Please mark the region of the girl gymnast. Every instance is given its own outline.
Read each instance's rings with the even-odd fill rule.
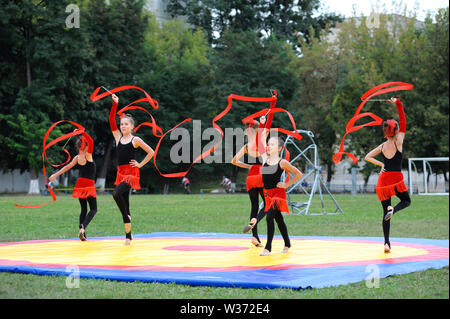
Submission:
[[[77,144],[78,153],[69,164],[65,166],[60,170],[49,177],[49,181],[53,182],[57,177],[73,168],[74,167],[79,169],[79,177],[74,187],[72,197],[79,199],[81,210],[79,221],[79,237],[81,241],[86,241],[86,229],[89,224],[97,212],[97,208],[95,182],[96,166],[92,156],[93,150],[93,140],[84,130],[82,133],[82,137],[78,139]],[[88,203],[90,209],[87,213],[87,207]]]
[[[248,141],[234,157],[231,162],[232,164],[249,170],[246,180],[246,187],[251,202],[250,221],[258,216],[259,203],[259,195],[264,201],[263,184],[261,170],[263,162],[262,158],[259,152],[257,152],[255,148],[256,142],[256,130],[260,125],[259,121],[254,121],[246,123],[245,133],[248,137]],[[257,247],[261,247],[263,246],[259,238],[256,224],[251,228],[253,236],[251,242]],[[240,158],[246,154],[247,154],[247,163],[240,161]],[[265,137],[262,141],[263,146],[265,149]],[[248,232],[250,229],[246,227],[245,232]],[[260,212],[264,213],[264,206]],[[261,218],[265,217],[263,214]],[[267,134],[264,131],[263,134]]]
[[[265,210],[267,222],[267,240],[265,248],[259,256],[267,256],[271,254],[272,242],[274,234],[274,218],[277,224],[284,241],[284,248],[281,253],[287,253],[291,245],[286,225],[281,212],[288,212],[288,209],[285,189],[297,182],[303,175],[300,171],[286,160],[280,158],[280,153],[284,144],[284,140],[280,137],[271,137],[267,144],[266,153],[262,155],[264,163],[261,169],[262,177],[264,188]],[[294,175],[292,179],[287,183],[280,182],[283,169]],[[263,218],[263,213],[259,212],[257,217],[252,219],[250,223],[244,230],[254,227]]]
[[[115,94],[112,95],[113,105],[110,112],[109,121],[110,127],[116,143],[118,158],[118,169],[115,184],[116,186],[113,192],[114,199],[122,215],[125,231],[125,245],[130,245],[132,239],[131,230],[131,216],[129,206],[129,196],[131,187],[136,190],[140,189],[140,175],[139,168],[143,167],[152,157],[154,153],[153,149],[144,142],[141,138],[131,135],[134,128],[134,121],[130,114],[125,114],[120,117],[120,132],[117,127],[115,117],[119,99]],[[135,149],[138,147],[142,148],[147,154],[143,161],[139,163],[135,159]]]
[[[394,120],[388,120],[384,122],[382,128],[384,136],[387,140],[376,148],[371,151],[365,156],[365,160],[381,167],[381,172],[376,187],[376,192],[383,208],[383,219],[382,224],[384,236],[384,252],[389,253],[391,249],[391,245],[389,240],[390,226],[390,220],[394,214],[410,205],[411,201],[403,179],[403,175],[401,171],[403,154],[402,156],[402,147],[406,130],[406,119],[402,104],[399,98],[392,98],[388,101],[396,105],[399,117],[399,124]],[[395,195],[401,200],[395,207],[391,207],[391,197]],[[377,161],[375,157],[381,153],[384,162]]]

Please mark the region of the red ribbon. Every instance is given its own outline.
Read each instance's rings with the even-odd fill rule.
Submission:
[[[54,167],[58,167],[64,165],[71,160],[70,154],[65,148],[64,151],[68,156],[67,160],[63,163],[59,164],[53,164],[48,160],[46,152],[50,147],[61,141],[76,135],[81,135],[85,130],[85,128],[77,123],[67,120],[63,120],[55,123],[48,129],[44,137],[43,144],[43,151],[42,155],[43,165],[43,171],[46,184],[51,195],[54,203],[56,200],[56,196],[51,188],[48,183],[45,167],[45,162],[47,162]],[[49,135],[54,128],[61,123],[65,122],[70,123],[78,128],[78,129],[70,133],[61,136],[57,138],[51,142],[47,144],[47,140]],[[53,202],[48,202],[48,203],[37,205],[22,205],[14,204],[15,207],[28,207],[35,208],[44,206]]]
[[[134,133],[143,125],[151,127],[154,136],[159,137],[159,140],[154,151],[153,160],[155,167],[161,176],[171,178],[178,177],[182,177],[186,175],[194,164],[214,152],[222,142],[224,136],[224,132],[216,122],[226,115],[231,109],[233,100],[238,100],[252,102],[270,102],[271,108],[275,112],[286,112],[291,120],[295,130],[295,124],[291,115],[286,111],[282,109],[275,109],[276,99],[277,94],[274,90],[274,96],[267,98],[249,97],[232,94],[228,96],[228,105],[223,111],[213,118],[212,124],[215,129],[220,133],[221,137],[220,141],[194,159],[188,170],[181,172],[164,174],[159,169],[156,163],[157,154],[159,150],[162,141],[165,136],[173,130],[183,124],[192,120],[188,118],[178,124],[171,129],[164,133],[161,128],[157,125],[152,115],[146,109],[139,106],[131,105],[134,103],[142,102],[146,101],[150,103],[154,109],[158,109],[158,102],[150,97],[143,89],[133,86],[123,86],[101,94],[98,94],[101,88],[97,88],[90,97],[92,101],[96,101],[114,93],[117,92],[128,89],[137,89],[143,91],[147,98],[137,100],[129,104],[116,113],[120,116],[120,115],[127,110],[134,109],[139,109],[148,113],[152,120],[151,122],[146,122],[142,123],[134,129]],[[302,138],[297,132],[293,133],[282,129],[273,129],[300,139]],[[252,116],[256,117],[264,114],[256,113]],[[261,111],[267,115],[268,109]]]
[[[162,129],[157,125],[155,120],[152,115],[148,110],[144,108],[139,106],[133,105],[134,103],[147,102],[154,108],[152,109],[158,109],[159,105],[158,101],[154,100],[146,91],[141,88],[134,86],[127,85],[115,88],[102,94],[98,94],[101,88],[100,86],[93,92],[90,98],[93,102],[97,101],[103,98],[118,92],[130,89],[136,89],[142,91],[146,97],[134,101],[121,109],[116,113],[119,117],[123,117],[123,112],[134,109],[139,109],[145,111],[150,117],[152,121],[150,122],[144,122],[137,126],[134,130],[135,134],[139,130],[141,126],[145,125],[151,127],[153,135],[157,137],[162,137],[163,133]]]
[[[152,121],[150,122],[144,122],[138,125],[134,130],[135,133],[139,130],[141,126],[148,126],[152,128],[152,132],[154,136],[158,137],[162,137],[163,136],[163,132],[161,128],[157,125],[155,120],[151,113],[146,109],[142,107],[138,106],[130,105],[123,108],[117,112],[117,116],[118,114],[120,118],[124,116],[123,112],[133,109],[139,109],[145,111],[150,117]]]
[[[240,96],[234,94],[230,94],[227,99],[228,101],[227,107],[221,112],[213,118],[212,122],[212,126],[220,133],[221,137],[220,141],[194,159],[190,166],[188,170],[182,172],[165,174],[162,173],[157,166],[156,162],[157,152],[159,149],[160,144],[165,135],[184,123],[191,121],[190,117],[186,119],[168,131],[161,137],[155,150],[153,158],[155,167],[162,176],[167,177],[182,177],[186,175],[194,164],[214,152],[219,146],[222,142],[224,136],[224,132],[216,122],[225,116],[230,110],[232,106],[233,100],[237,100],[251,102],[267,102],[276,103],[276,93],[274,96],[265,98]],[[267,108],[266,111],[267,114]]]
[[[353,165],[359,160],[352,153],[343,152],[344,146],[344,141],[347,134],[354,132],[364,127],[369,126],[374,126],[381,125],[383,121],[381,118],[374,114],[369,112],[362,113],[360,114],[361,109],[366,103],[369,100],[373,97],[378,95],[391,92],[405,90],[412,90],[413,85],[403,82],[387,82],[372,88],[366,92],[361,96],[362,103],[358,107],[353,117],[349,121],[346,126],[346,132],[343,137],[338,152],[333,155],[332,159],[335,164],[338,164],[341,160],[344,154],[348,156],[353,160]],[[370,117],[374,120],[365,124],[354,126],[355,122],[359,119],[365,117]]]
[[[291,123],[293,127],[293,131],[291,131],[281,128],[272,128],[268,127],[269,131],[276,131],[282,133],[283,133],[297,139],[301,141],[302,137],[297,131],[294,119],[290,113],[284,109],[280,108],[273,108],[269,109],[265,108],[265,109],[248,116],[242,120],[243,123],[247,123],[248,121],[252,121],[253,119],[261,116],[267,114],[273,113],[282,112],[287,114]]]
[[[98,87],[92,94],[90,98],[92,102],[94,102],[103,98],[110,95],[114,94],[114,93],[130,89],[136,89],[141,91],[144,93],[146,97],[137,100],[133,102],[126,106],[128,106],[134,103],[143,102],[147,101],[154,109],[158,109],[159,105],[159,104],[156,100],[152,99],[148,93],[144,90],[143,89],[136,86],[132,86],[128,85],[127,86],[123,86],[115,88],[111,90],[98,95],[99,90],[100,91],[101,87]]]
[[[180,177],[184,177],[189,171],[194,164],[203,157],[202,156],[208,152],[205,152],[195,159],[191,164],[188,170],[187,170],[183,172],[173,173],[163,174],[159,169],[156,163],[156,156],[163,138],[170,132],[173,130],[186,122],[190,122],[192,118],[188,118],[183,121],[176,125],[176,126],[169,130],[161,136],[156,147],[154,151],[153,159],[154,165],[157,170],[161,176],[171,178]]]
[[[220,113],[213,118],[212,123],[213,127],[220,133],[221,137],[220,141],[218,143],[195,158],[188,169],[182,172],[165,174],[161,172],[157,166],[156,161],[157,153],[161,143],[166,134],[183,124],[192,120],[189,117],[162,135],[155,149],[153,159],[155,167],[161,176],[172,178],[175,177],[182,177],[186,175],[195,163],[209,155],[217,149],[222,142],[224,136],[224,132],[216,122],[225,116],[230,110],[232,106],[233,100],[237,100],[251,102],[270,102],[270,109],[264,109],[247,117],[242,120],[244,124],[248,122],[252,123],[255,118],[272,113],[281,112],[287,113],[295,131],[293,132],[280,128],[269,129],[269,130],[277,131],[292,136],[299,140],[303,137],[297,132],[294,120],[291,114],[282,108],[274,108],[277,100],[277,94],[274,90],[274,96],[265,98],[257,97],[250,97],[231,94],[227,97],[228,102],[227,107]],[[285,155],[289,156],[288,151]],[[257,141],[258,139],[258,132],[257,134]],[[258,128],[259,131],[262,128]]]

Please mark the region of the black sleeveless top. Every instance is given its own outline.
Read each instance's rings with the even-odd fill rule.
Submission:
[[[402,165],[402,152],[400,152],[397,148],[396,144],[394,142],[395,148],[396,146],[396,151],[395,155],[391,158],[390,159],[385,157],[385,156],[382,151],[381,153],[383,158],[384,164],[384,169],[387,171],[396,172],[401,171]]]
[[[95,162],[90,162],[86,160],[86,164],[84,165],[77,164],[77,168],[79,169],[79,178],[85,178],[95,180],[96,168]]]
[[[262,165],[263,163],[263,161],[261,157],[262,156],[254,157],[250,155],[249,156],[248,149],[248,145],[246,145],[247,152],[246,155],[247,161],[244,161],[244,163],[251,165]]]
[[[134,159],[135,159],[135,149],[132,143],[133,137],[130,142],[126,144],[122,144],[120,138],[118,145],[117,144],[118,161],[118,165],[125,165],[130,164],[129,162]]]
[[[264,186],[265,189],[269,189],[276,188],[278,183],[281,181],[281,176],[283,172],[283,170],[280,165],[281,158],[280,160],[277,164],[273,165],[270,165],[266,163],[265,162],[261,169],[263,182]]]

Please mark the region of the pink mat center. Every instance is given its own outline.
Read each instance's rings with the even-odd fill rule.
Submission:
[[[164,247],[162,248],[168,250],[189,251],[233,251],[248,250],[248,248],[247,247],[235,246],[220,246],[198,245],[178,245],[176,246],[170,246]]]

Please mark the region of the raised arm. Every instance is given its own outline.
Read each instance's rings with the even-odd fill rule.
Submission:
[[[72,168],[77,164],[78,160],[78,155],[74,157],[70,163],[65,166],[57,172],[53,174],[49,177],[49,181],[52,182],[59,176],[66,172]]]
[[[406,118],[401,100],[399,99],[401,98],[391,98],[390,102],[395,103],[395,104],[397,108],[399,119],[399,132],[397,136],[397,146],[400,147],[400,151],[401,151],[401,147],[403,142],[406,131]]]
[[[235,165],[242,168],[249,169],[251,168],[251,165],[244,163],[239,160],[246,152],[245,153],[246,147],[246,145],[244,145],[240,150],[233,158],[231,162],[231,164]]]
[[[261,155],[265,153],[267,144],[266,141],[268,136],[270,132],[270,125],[266,130],[267,125],[266,124],[266,118],[264,115],[260,117],[259,124],[257,131],[258,141],[258,153]]]
[[[295,176],[287,183],[283,183],[281,182],[277,184],[277,187],[283,188],[287,188],[291,186],[299,180],[303,175],[300,171],[299,169],[294,166],[288,161],[284,159],[283,158],[280,162],[280,166],[282,169],[287,171],[293,174]]]
[[[139,163],[135,160],[131,160],[129,165],[140,168],[144,166],[153,156],[155,151],[140,138],[139,137],[135,137],[133,140],[133,145],[135,145],[143,149],[147,154],[143,161]]]
[[[121,136],[121,134],[117,127],[115,116],[116,118],[117,108],[119,99],[114,93],[112,96],[113,104],[111,110],[110,109],[109,122],[111,130],[116,142],[116,145],[119,141]]]
[[[265,127],[267,131],[269,131],[271,127],[274,115],[274,112],[270,110],[269,111],[266,122],[264,126]]]

